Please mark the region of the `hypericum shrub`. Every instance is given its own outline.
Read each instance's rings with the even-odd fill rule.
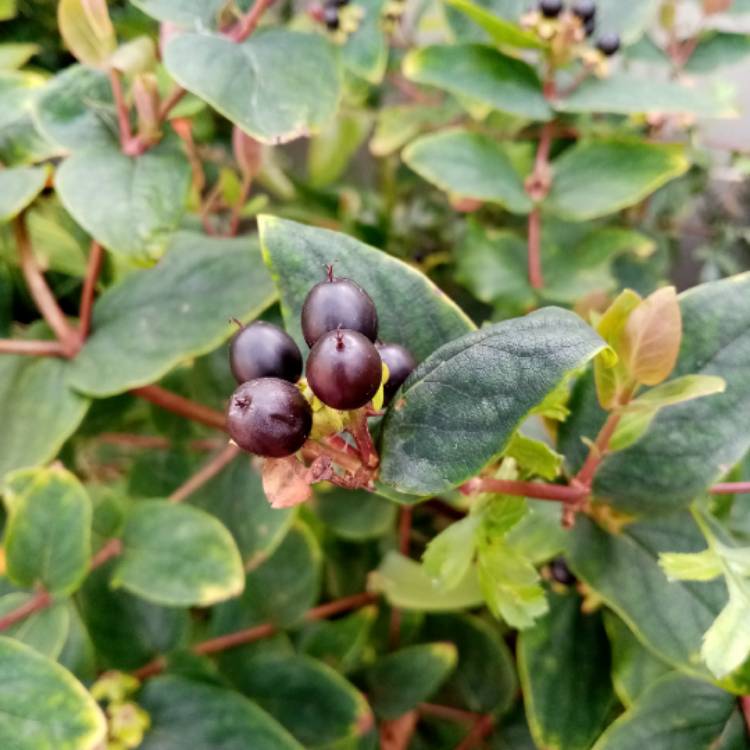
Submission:
[[[714,146],[710,120],[735,114],[725,83],[729,64],[748,60],[750,40],[734,29],[745,2],[650,0],[430,0],[329,0],[299,4],[268,0],[70,0],[30,3],[0,4],[0,212],[0,750],[344,750],[532,750],[739,750],[750,746],[750,303],[743,156]]]

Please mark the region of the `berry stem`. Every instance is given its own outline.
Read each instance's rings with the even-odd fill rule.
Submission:
[[[80,347],[80,343],[78,335],[68,322],[50,289],[37,263],[33,253],[24,214],[22,213],[13,222],[15,238],[19,251],[21,268],[31,295],[38,309],[60,342],[64,355],[70,358],[74,357]]]
[[[312,440],[307,440],[302,449],[304,453],[308,454],[311,458],[328,457],[341,468],[348,472],[355,474],[363,468],[360,460],[346,452],[336,448],[330,444],[324,445]]]
[[[123,153],[130,153],[133,143],[133,137],[130,124],[129,110],[125,101],[120,74],[118,70],[111,66],[109,73],[109,77],[117,114],[119,133],[120,146]]]
[[[52,356],[63,357],[67,356],[65,347],[58,341],[11,339],[0,339],[0,354],[16,354],[34,356]]]
[[[243,41],[251,35],[257,26],[263,14],[272,4],[274,0],[255,0],[254,4],[233,29],[228,34],[229,38],[238,43]]]
[[[169,496],[169,501],[173,503],[178,503],[186,499],[217,475],[240,454],[240,448],[233,443],[229,443],[218,453],[212,458],[198,471]]]
[[[350,431],[356,442],[363,464],[369,468],[373,468],[377,466],[379,462],[379,457],[370,433],[368,423],[367,413],[365,408],[361,408],[351,413],[350,426]]]
[[[150,385],[132,389],[131,393],[167,410],[210,427],[226,431],[226,422],[224,414],[180,396],[155,385]]]
[[[100,244],[96,241],[92,241],[90,249],[86,273],[82,290],[79,312],[79,335],[82,342],[88,337],[90,331],[94,299],[97,281],[100,273],[103,261],[103,250]]]

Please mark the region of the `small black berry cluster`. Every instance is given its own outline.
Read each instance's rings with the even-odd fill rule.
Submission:
[[[349,0],[326,0],[323,6],[322,19],[327,29],[331,31],[335,31],[339,29],[341,24],[341,21],[339,13],[341,8],[349,4]]]
[[[294,340],[280,328],[262,321],[241,328],[232,340],[230,350],[230,367],[239,385],[231,398],[227,414],[229,435],[240,448],[259,456],[279,458],[294,454],[305,444],[314,428],[315,417],[321,405],[335,412],[353,412],[369,405],[382,389],[382,403],[387,404],[417,364],[411,353],[399,344],[378,342],[378,316],[374,302],[360,286],[350,279],[334,277],[332,266],[328,266],[326,279],[310,289],[303,305],[301,316],[302,333],[310,349],[305,368],[306,380],[301,378],[303,366],[302,355]],[[333,421],[343,428],[346,420]]]

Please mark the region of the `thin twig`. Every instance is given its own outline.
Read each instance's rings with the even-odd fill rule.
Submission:
[[[177,105],[187,93],[187,90],[179,86],[176,86],[167,98],[163,102],[159,111],[159,122],[164,122],[168,117],[173,108]]]
[[[517,496],[567,503],[579,503],[588,493],[588,488],[584,486],[578,486],[549,484],[541,482],[535,482],[511,480],[503,480],[487,477],[470,480],[461,487],[461,491],[465,494],[474,494],[482,492],[487,492]]]
[[[229,236],[236,236],[239,228],[242,210],[247,200],[252,184],[253,178],[252,174],[247,173],[243,175],[240,194],[232,209],[230,219],[228,232]]]
[[[489,735],[492,731],[494,726],[493,716],[485,715],[478,719],[466,737],[454,750],[471,750],[479,745],[483,739]]]
[[[218,474],[239,455],[240,450],[234,443],[229,443],[217,454],[211,459],[195,474],[169,496],[169,501],[175,503],[183,501]]]
[[[236,42],[242,42],[253,33],[265,11],[271,6],[274,0],[255,0],[254,4],[233,29],[228,34],[229,38]]]
[[[528,249],[527,253],[528,265],[528,277],[530,285],[535,289],[542,289],[544,285],[541,258],[541,214],[539,206],[534,206],[529,214],[528,221]]]
[[[97,282],[102,265],[103,259],[103,250],[100,244],[96,241],[92,241],[90,249],[86,273],[81,295],[79,318],[79,334],[83,342],[88,336],[90,331],[93,305]]]
[[[173,442],[166,437],[160,436],[109,432],[111,433],[101,433],[96,436],[98,441],[104,443],[112,445],[142,449],[157,450],[169,450],[174,446]],[[218,439],[198,439],[189,441],[187,445],[191,450],[203,452],[211,452],[217,450],[221,444]]]
[[[745,696],[741,696],[739,700],[741,709],[745,722],[747,728],[747,732],[750,737],[750,694]]]
[[[133,142],[133,138],[130,124],[129,111],[124,98],[120,76],[120,72],[112,66],[109,71],[110,82],[117,113],[120,143],[121,149],[124,153],[128,153]]]
[[[154,385],[150,385],[134,389],[130,392],[158,406],[192,420],[214,428],[226,431],[226,422],[224,414],[215,410]]]
[[[54,356],[63,357],[67,356],[67,351],[63,345],[58,341],[11,339],[0,339],[0,354],[16,354],[34,356]]]
[[[586,487],[590,487],[597,469],[607,452],[610,441],[619,423],[621,415],[619,411],[613,411],[609,415],[605,423],[591,448],[583,465],[576,476],[577,481]]]
[[[22,605],[8,613],[0,618],[0,633],[29,616],[48,607],[52,602],[52,596],[45,591],[40,591]]]
[[[750,493],[750,482],[731,482],[727,483],[720,483],[711,487],[709,491],[712,494],[737,494]]]
[[[553,122],[547,122],[542,128],[536,154],[533,172],[526,182],[526,190],[530,198],[536,203],[544,199],[548,194],[551,184],[549,161],[550,150],[555,126]],[[528,275],[530,285],[535,289],[541,289],[543,285],[543,279],[541,257],[541,210],[538,205],[534,205],[529,215],[528,222]]]
[[[421,715],[445,719],[449,721],[475,723],[484,716],[481,714],[456,708],[451,706],[447,706],[428,703],[419,703],[418,710]]]

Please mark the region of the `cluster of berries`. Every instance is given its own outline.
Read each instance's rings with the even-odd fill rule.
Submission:
[[[340,8],[344,7],[349,4],[350,0],[326,0],[322,12],[322,19],[326,27],[331,31],[335,31],[339,29],[340,25],[340,18],[339,16]]]
[[[400,344],[378,342],[378,316],[374,302],[362,288],[349,278],[334,278],[332,266],[328,266],[326,280],[314,286],[307,295],[301,314],[303,338],[311,349],[305,366],[306,382],[300,380],[303,367],[302,355],[294,340],[284,331],[269,323],[258,321],[241,329],[232,340],[230,350],[230,367],[239,385],[231,398],[227,415],[227,425],[231,437],[240,448],[260,456],[279,458],[293,454],[305,444],[313,427],[313,410],[310,401],[316,398],[324,405],[338,411],[353,411],[368,405],[383,386],[383,403],[388,403],[416,365],[411,353]]]
[[[590,37],[594,34],[596,27],[596,5],[594,0],[575,0],[570,9],[571,13],[579,20],[583,27],[586,36]],[[597,49],[607,57],[614,55],[620,48],[620,40],[618,35],[614,33],[607,33],[601,35],[597,41]],[[538,11],[547,19],[558,18],[564,9],[563,0],[540,0],[538,4]]]

